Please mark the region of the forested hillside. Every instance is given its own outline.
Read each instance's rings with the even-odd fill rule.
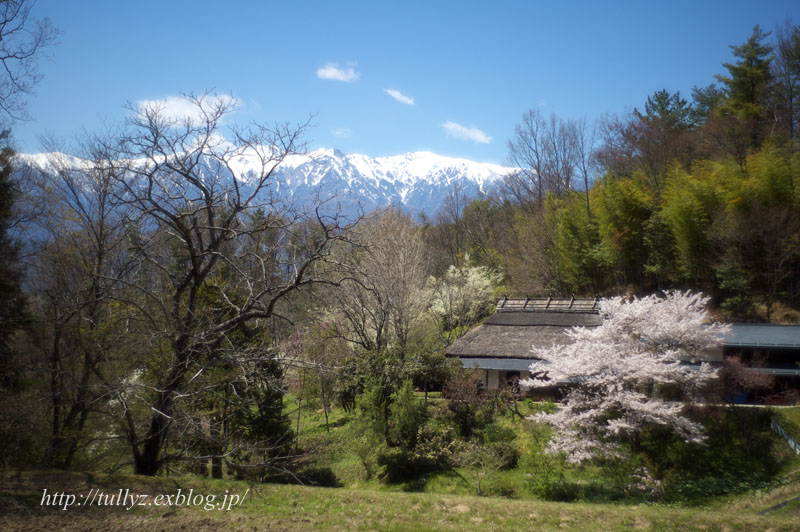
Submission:
[[[710,85],[694,87],[690,97],[657,89],[645,102],[631,102],[634,110],[622,115],[606,115],[596,123],[543,114],[537,108],[525,113],[508,145],[511,164],[523,170],[507,178],[496,195],[460,206],[453,200],[446,216],[425,227],[432,249],[450,252],[437,258],[440,268],[451,262],[484,265],[504,273],[509,291],[517,295],[646,293],[665,288],[689,288],[710,293],[726,318],[734,320],[776,320],[776,303],[796,308],[800,301],[800,31],[785,26],[770,34],[757,27],[745,42],[731,47],[736,61],[724,64]],[[785,312],[777,319],[798,321],[797,313]]]

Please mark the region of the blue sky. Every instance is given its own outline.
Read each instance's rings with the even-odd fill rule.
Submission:
[[[313,126],[307,137],[313,147],[337,148],[345,152],[382,156],[422,150],[500,164],[506,160],[506,143],[522,113],[533,107],[567,118],[596,118],[606,112],[617,113],[642,105],[648,95],[663,88],[689,97],[692,87],[711,84],[714,75],[725,72],[721,63],[732,60],[729,45],[744,42],[756,23],[769,31],[788,18],[800,25],[800,2],[795,1],[543,2],[443,2],[370,2],[300,1],[268,2],[151,1],[37,0],[34,14],[48,17],[61,31],[60,44],[48,50],[39,67],[44,78],[29,101],[33,121],[14,127],[17,149],[24,152],[42,151],[40,139],[46,135],[69,141],[83,130],[94,132],[122,121],[127,103],[170,98],[186,92],[199,93],[209,89],[235,96],[240,104],[231,122],[301,122],[313,115]]]

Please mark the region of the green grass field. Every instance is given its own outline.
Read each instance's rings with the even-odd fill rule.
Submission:
[[[193,477],[144,478],[125,475],[89,477],[85,474],[39,472],[17,475],[5,474],[0,491],[0,520],[3,530],[259,530],[362,530],[410,531],[471,530],[607,531],[638,530],[674,531],[702,530],[737,531],[800,531],[800,500],[764,514],[759,513],[780,503],[800,496],[798,484],[763,493],[749,494],[712,507],[682,508],[658,505],[627,505],[547,502],[470,496],[421,493],[400,493],[348,488],[327,488],[204,480]],[[178,489],[204,494],[242,494],[249,489],[246,500],[232,510],[205,510],[200,507],[138,507],[129,511],[119,507],[71,507],[67,509],[40,506],[44,488],[75,493],[86,492],[93,488],[112,494],[120,488],[151,495],[176,493]]]
[[[353,442],[360,436],[348,416],[338,408],[329,414],[327,429],[323,411],[313,408],[300,410],[299,447],[307,452],[303,466],[306,471],[326,471],[339,488],[210,479],[191,475],[175,475],[152,478],[124,475],[0,470],[0,530],[147,530],[410,530],[482,530],[600,531],[645,530],[668,531],[705,530],[734,531],[800,531],[800,459],[783,446],[776,446],[784,464],[775,481],[760,489],[744,489],[731,494],[675,504],[638,503],[632,500],[604,500],[595,491],[573,503],[539,501],[525,484],[530,475],[529,456],[522,454],[519,466],[505,471],[467,467],[425,475],[409,482],[388,482],[377,473],[368,478]],[[73,505],[64,510],[57,505],[42,506],[43,492],[79,495],[93,493],[116,494],[121,489],[137,495],[146,494],[152,503],[158,495],[176,495],[178,491],[216,497],[212,509],[206,510],[203,505],[144,505],[127,509],[123,506]],[[525,421],[502,414],[495,422],[516,432],[515,443],[523,451],[536,443],[539,434]],[[591,467],[567,472],[571,483],[600,485],[604,477]],[[224,495],[243,497],[241,503],[228,509],[217,509]],[[431,410],[444,407],[444,402],[434,395],[429,400]],[[800,416],[800,407],[780,411],[790,419]],[[520,403],[522,415],[542,406]],[[293,400],[286,398],[287,411],[292,412]]]
[[[779,421],[783,427],[796,441],[800,441],[800,407],[791,407],[777,409],[777,416]]]

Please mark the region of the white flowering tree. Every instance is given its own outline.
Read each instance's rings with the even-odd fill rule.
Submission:
[[[457,337],[464,332],[465,327],[475,323],[490,312],[492,304],[492,297],[495,287],[503,280],[501,275],[482,266],[459,268],[451,266],[441,279],[430,278],[428,285],[431,291],[431,301],[430,312],[437,319],[446,344],[450,344]]]
[[[665,399],[666,391],[679,387],[684,397],[694,398],[717,373],[702,359],[704,353],[718,346],[727,326],[711,323],[705,308],[709,298],[687,292],[672,292],[663,297],[654,295],[630,301],[621,298],[604,300],[600,306],[605,322],[599,327],[573,329],[569,333],[572,343],[548,349],[534,349],[535,356],[541,360],[531,366],[532,375],[546,374],[547,379],[524,379],[520,385],[530,388],[563,384],[570,389],[554,413],[531,416],[533,420],[550,424],[554,432],[547,450],[553,453],[563,453],[570,462],[577,463],[599,456],[609,457],[622,456],[620,442],[630,442],[633,448],[638,447],[640,431],[648,424],[667,427],[686,441],[701,442],[704,437],[702,426],[684,416],[684,404]]]

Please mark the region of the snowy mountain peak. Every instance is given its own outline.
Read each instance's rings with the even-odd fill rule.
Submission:
[[[337,149],[318,149],[305,154],[287,156],[275,170],[274,192],[289,200],[305,201],[314,198],[335,198],[357,205],[366,212],[390,205],[401,206],[413,213],[425,212],[430,214],[437,211],[447,194],[456,183],[469,198],[487,193],[492,186],[514,169],[498,165],[442,156],[429,152],[413,152],[395,156],[373,157],[361,154],[346,154]],[[61,154],[22,155],[17,159],[24,165],[34,166],[51,173],[53,156],[67,157],[69,167],[80,168],[88,162]],[[254,156],[243,155],[236,158],[230,166],[236,178],[246,181],[261,171],[260,161]],[[232,176],[218,176],[222,181]]]

